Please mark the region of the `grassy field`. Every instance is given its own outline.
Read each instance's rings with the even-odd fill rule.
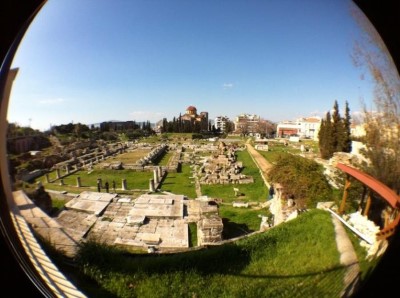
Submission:
[[[136,172],[129,170],[120,170],[98,169],[94,169],[93,171],[89,172],[82,170],[63,178],[64,186],[60,186],[58,181],[51,183],[47,183],[43,177],[41,180],[45,188],[53,189],[71,187],[76,191],[80,191],[87,190],[97,191],[97,179],[101,177],[103,184],[108,181],[110,185],[110,192],[112,189],[112,181],[116,181],[116,190],[121,189],[122,185],[122,178],[127,180],[127,190],[140,189],[149,189],[149,179],[153,178],[153,172]],[[81,188],[76,187],[77,183],[77,177],[80,177],[81,181]],[[104,189],[101,191],[105,191]]]
[[[219,207],[219,214],[223,221],[224,228],[223,229],[223,235],[224,239],[229,239],[237,237],[259,230],[260,228],[261,219],[259,215],[270,216],[270,213],[268,209],[264,209],[256,210],[249,208],[237,208],[230,205],[221,204]]]
[[[155,161],[154,163],[157,165],[162,166],[166,166],[168,163],[170,159],[173,155],[173,152],[167,152],[166,154],[162,155],[160,159]]]
[[[55,179],[57,178],[56,171],[49,172],[49,180],[55,182],[47,183],[45,177],[39,178],[34,182],[41,181],[45,188],[60,191],[65,191],[73,193],[79,193],[85,190],[93,191],[97,191],[97,179],[101,177],[103,184],[108,181],[110,185],[109,191],[113,191],[112,186],[112,181],[115,181],[116,185],[116,192],[122,194],[129,194],[131,190],[141,190],[145,191],[149,189],[149,181],[153,176],[153,172],[135,172],[127,169],[125,170],[119,170],[101,169],[100,166],[95,166],[93,170],[89,172],[84,170],[82,170],[63,178],[64,185],[60,185],[60,181]],[[149,153],[151,149],[139,149],[132,152],[124,153],[106,160],[105,163],[110,163],[118,161],[127,164],[132,164]],[[155,165],[165,166],[168,162],[173,153],[167,152],[154,162]],[[122,191],[122,180],[126,178],[127,184],[126,191]],[[80,177],[81,183],[81,187],[77,188],[77,177]]]
[[[151,150],[150,148],[142,148],[140,149],[135,149],[134,151],[130,152],[123,153],[113,157],[109,158],[105,161],[107,163],[119,161],[123,163],[129,164],[133,164],[141,158],[147,155]]]
[[[168,173],[166,177],[162,183],[161,190],[164,191],[171,192],[177,194],[183,194],[189,198],[193,199],[197,197],[196,193],[195,188],[194,180],[189,179],[190,176],[192,176],[190,166],[183,164],[181,168],[181,173]]]
[[[269,151],[266,151],[258,150],[259,153],[270,162],[273,163],[278,159],[280,155],[292,153],[293,154],[297,154],[301,153],[300,146],[303,145],[307,148],[311,149],[314,153],[318,153],[319,151],[318,143],[316,141],[310,140],[302,140],[301,143],[297,143],[295,148],[292,145],[286,146],[283,143],[275,141],[269,143]]]
[[[86,282],[81,285],[82,278],[76,278],[79,288],[91,297],[235,297],[339,297],[343,286],[343,279],[345,268],[340,265],[338,252],[336,248],[334,230],[330,214],[321,210],[312,210],[291,221],[280,225],[266,232],[233,243],[207,249],[172,255],[142,255],[128,256],[123,252],[111,248],[89,243],[81,251],[79,262],[84,277],[92,279],[95,285]]]
[[[249,184],[231,185],[233,184],[225,185],[201,185],[202,194],[214,198],[222,199],[224,203],[227,202],[231,203],[235,201],[240,201],[247,202],[251,201],[256,202],[260,202],[265,201],[267,197],[268,189],[265,185],[263,181],[258,168],[247,151],[248,150],[242,151],[237,151],[237,159],[243,162],[244,169],[243,169],[242,173],[246,175],[252,176],[254,179],[254,183]],[[241,195],[236,198],[233,188],[238,188]]]

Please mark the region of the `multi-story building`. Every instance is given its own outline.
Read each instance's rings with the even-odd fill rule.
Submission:
[[[214,125],[216,129],[220,129],[221,132],[226,132],[227,129],[230,121],[228,117],[226,116],[217,116],[214,121]]]
[[[301,138],[308,138],[316,140],[318,139],[318,134],[320,129],[321,123],[321,117],[307,117],[305,118],[299,118],[294,121],[283,121],[279,123],[277,127],[277,136],[280,137],[298,136]]]
[[[237,116],[234,122],[235,129],[235,133],[237,133],[247,135],[254,135],[258,133],[259,133],[259,126],[260,120],[261,122],[260,116],[253,114],[242,114],[238,116]]]

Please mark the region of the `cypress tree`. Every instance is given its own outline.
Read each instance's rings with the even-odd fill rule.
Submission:
[[[321,157],[325,159],[327,155],[326,152],[326,121],[327,120],[323,119],[321,121],[320,129],[318,134],[319,148],[321,156]]]
[[[333,152],[338,152],[342,151],[344,144],[344,133],[343,122],[339,112],[339,106],[337,102],[337,100],[335,100],[333,108],[332,120],[332,144],[333,150],[332,154],[333,156]]]
[[[332,157],[333,156],[333,152],[335,152],[334,144],[333,131],[333,125],[331,116],[330,112],[327,112],[326,117],[326,119],[321,121],[321,127],[319,133],[319,142],[321,157],[324,159],[328,159]]]
[[[351,152],[352,148],[351,131],[351,120],[350,109],[347,101],[346,100],[345,107],[345,113],[343,121],[344,131],[344,139],[342,151],[345,152]]]

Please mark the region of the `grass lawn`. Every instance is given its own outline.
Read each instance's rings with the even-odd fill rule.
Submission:
[[[190,175],[192,177],[190,165],[183,164],[181,168],[181,172],[175,173],[172,172],[168,173],[162,183],[161,190],[164,191],[171,192],[175,194],[182,194],[188,197],[193,199],[197,197],[196,193],[195,188],[194,180],[189,179]]]
[[[312,149],[313,152],[318,153],[319,151],[318,143],[316,141],[310,140],[302,140],[302,142],[297,144],[298,148],[294,148],[291,146],[285,146],[283,143],[279,142],[270,142],[269,145],[269,151],[256,150],[265,158],[265,159],[272,163],[276,162],[280,155],[292,153],[293,154],[297,154],[301,153],[300,146],[303,145],[308,148]]]
[[[110,157],[103,162],[107,163],[119,161],[123,163],[130,164],[132,164],[148,154],[151,150],[150,148],[139,148],[141,149],[136,149],[133,151],[120,154],[118,156]]]
[[[164,154],[160,159],[155,161],[154,163],[157,165],[162,166],[166,166],[168,163],[170,159],[173,155],[173,152],[168,152]]]
[[[197,245],[197,224],[195,223],[190,223],[188,224],[189,228],[189,246],[192,247],[196,247]]]
[[[149,180],[154,176],[153,172],[135,172],[131,170],[119,170],[99,169],[95,168],[91,173],[82,170],[63,178],[64,186],[60,186],[58,181],[51,183],[47,183],[44,177],[39,178],[45,188],[57,190],[71,188],[79,192],[87,190],[97,191],[97,179],[101,177],[103,184],[108,181],[110,185],[110,191],[112,191],[112,181],[116,181],[116,187],[117,191],[122,188],[122,179],[127,179],[127,189],[130,190],[136,189],[147,190],[149,189]],[[77,183],[77,177],[80,177],[81,181],[81,188],[76,187]]]
[[[249,208],[237,208],[230,205],[225,205],[221,204],[219,207],[219,214],[223,221],[224,228],[223,231],[223,239],[229,239],[233,238],[256,231],[260,229],[261,218],[258,216],[261,215],[267,216],[271,213],[266,209],[256,210]]]
[[[242,151],[237,151],[237,159],[243,162],[244,167],[242,173],[246,175],[252,176],[254,179],[254,183],[246,184],[233,184],[223,185],[219,184],[211,185],[201,185],[201,190],[203,195],[206,195],[212,198],[216,198],[221,199],[225,202],[243,201],[246,202],[252,201],[255,202],[260,202],[264,201],[267,197],[268,190],[261,176],[258,168],[247,151],[247,150]],[[236,197],[233,188],[238,188],[240,193],[243,195]]]
[[[270,147],[269,151],[256,150],[266,159],[266,160],[273,164],[274,163],[276,162],[281,155],[285,154],[289,154],[289,152],[296,151],[295,149],[289,150],[288,147],[287,147],[282,144],[278,144],[274,145],[270,145]],[[300,152],[300,150],[297,151]]]
[[[82,273],[96,284],[80,283],[85,279],[77,278],[77,286],[90,297],[242,297],[339,297],[343,286],[344,267],[340,265],[338,252],[336,247],[334,230],[330,214],[321,210],[312,210],[301,215],[296,219],[280,225],[270,230],[233,243],[191,252],[169,255],[141,255],[130,256],[114,248],[89,243],[84,246],[78,259]]]

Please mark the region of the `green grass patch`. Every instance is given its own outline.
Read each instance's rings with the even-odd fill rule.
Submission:
[[[279,147],[276,149],[272,149],[271,151],[267,151],[257,150],[266,160],[273,164],[283,155],[291,154],[286,149],[286,147]]]
[[[230,205],[219,205],[219,216],[222,218],[224,227],[223,234],[223,239],[229,239],[244,235],[259,230],[261,221],[260,215],[268,216],[271,213],[265,209],[258,210],[254,210],[250,208],[237,208]]]
[[[303,145],[307,148],[311,149],[314,153],[318,153],[319,149],[318,142],[311,140],[302,140],[301,143],[297,143],[295,147],[294,148],[292,143],[285,147],[284,143],[278,142],[269,142],[269,151],[256,150],[265,158],[265,159],[271,163],[275,163],[279,158],[282,154],[297,154],[301,153],[300,146]]]
[[[339,264],[339,254],[336,247],[334,230],[330,214],[321,210],[312,210],[301,215],[296,219],[278,226],[270,230],[233,243],[202,250],[170,255],[137,255],[131,256],[120,250],[91,243],[84,245],[78,259],[82,272],[90,279],[95,281],[99,289],[111,295],[105,297],[303,297],[339,297],[343,287],[344,268]],[[78,285],[89,296],[94,296],[90,291],[95,287]]]
[[[65,200],[56,199],[52,199],[52,207],[54,208],[58,208],[56,209],[61,210],[64,206],[67,201]]]
[[[254,179],[254,183],[246,184],[233,184],[223,185],[219,184],[209,185],[201,185],[201,190],[203,195],[206,195],[212,198],[216,198],[221,199],[225,202],[243,201],[247,202],[252,201],[257,202],[261,202],[266,200],[268,191],[261,176],[258,168],[252,159],[250,155],[247,150],[242,151],[237,151],[237,157],[238,161],[242,161],[244,167],[241,174],[252,176]],[[233,188],[238,188],[241,195],[236,198]]]
[[[161,166],[166,166],[168,163],[170,159],[173,155],[173,152],[168,152],[164,154],[160,157],[160,158],[154,161],[154,164]]]
[[[181,194],[186,196],[189,198],[195,198],[197,197],[196,193],[195,188],[194,180],[188,178],[192,175],[190,166],[183,164],[181,168],[181,172],[176,173],[170,172],[168,173],[162,183],[161,190],[164,191],[171,192],[175,194]]]
[[[197,224],[195,223],[189,223],[189,247],[196,247],[197,245]]]
[[[134,151],[118,154],[118,156],[108,158],[103,162],[100,163],[106,163],[115,162],[119,161],[126,164],[132,164],[144,157],[151,151],[151,148],[143,148],[139,149],[135,149]]]
[[[86,188],[92,188],[93,191],[97,191],[97,179],[101,177],[104,186],[104,182],[108,181],[110,185],[109,191],[112,192],[112,181],[116,181],[116,187],[117,191],[122,188],[122,179],[126,179],[127,183],[127,190],[140,189],[149,189],[149,180],[154,176],[153,172],[137,172],[130,170],[119,170],[99,169],[95,169],[89,173],[86,171],[79,171],[63,178],[64,186],[59,186],[59,180],[52,183],[47,183],[44,178],[40,178],[45,188],[57,190],[61,189],[64,190],[71,189],[79,192],[84,190]],[[80,177],[82,188],[76,187],[77,183],[77,177]]]

